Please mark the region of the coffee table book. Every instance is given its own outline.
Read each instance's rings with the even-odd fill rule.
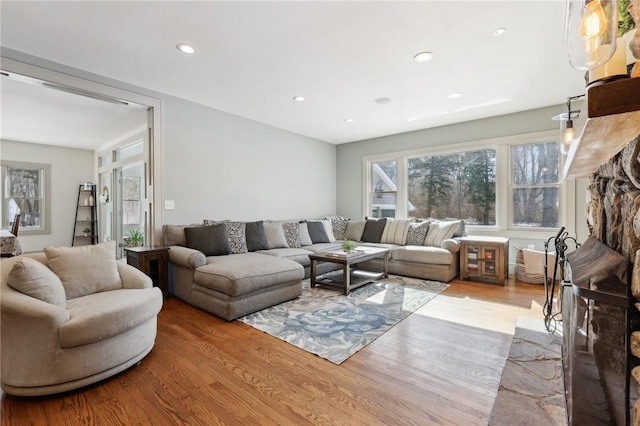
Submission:
[[[343,251],[331,251],[323,253],[324,254],[328,256],[340,259],[345,259],[359,256],[365,254],[364,250],[356,250],[350,253],[347,253]]]

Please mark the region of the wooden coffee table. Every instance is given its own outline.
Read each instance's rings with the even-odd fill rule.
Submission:
[[[312,288],[318,284],[342,288],[346,296],[351,290],[366,284],[373,282],[382,277],[388,277],[388,266],[390,254],[389,249],[363,246],[358,246],[353,254],[346,255],[342,250],[338,251],[323,252],[309,255],[311,263],[310,268],[310,284]],[[355,268],[356,264],[375,258],[384,258],[384,270],[381,272],[359,270]],[[317,262],[329,262],[342,265],[342,271],[335,271],[318,276],[316,276],[316,270]]]

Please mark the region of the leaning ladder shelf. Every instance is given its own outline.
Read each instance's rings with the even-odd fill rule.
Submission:
[[[90,189],[83,184],[79,186],[74,226],[72,240],[72,246],[77,246],[94,244],[98,244],[98,234],[97,211],[96,206],[97,202],[95,185],[91,185]],[[83,231],[88,228],[91,231],[87,233]]]

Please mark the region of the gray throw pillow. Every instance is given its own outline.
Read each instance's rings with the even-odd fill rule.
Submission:
[[[349,219],[345,217],[339,216],[326,216],[325,219],[331,221],[334,236],[336,240],[341,240],[345,239],[344,236]]]
[[[284,232],[282,224],[279,222],[264,222],[263,225],[269,246],[270,249],[279,248],[287,248],[288,246],[286,238]]]
[[[386,223],[386,217],[381,219],[369,219],[366,221],[363,233],[361,237],[361,241],[365,242],[380,243],[382,236]]]
[[[324,224],[319,221],[307,221],[307,227],[313,244],[320,243],[329,243],[330,241],[325,230]]]
[[[226,255],[231,252],[229,241],[227,237],[227,228],[226,224],[222,223],[208,226],[196,227],[189,227],[185,228],[186,240],[186,246],[200,251],[206,256],[213,256]]]
[[[344,239],[347,240],[357,241],[361,241],[362,234],[363,234],[366,223],[365,221],[349,221],[346,227],[344,235]]]
[[[260,250],[266,250],[270,248],[267,239],[262,221],[255,222],[247,222],[245,230],[246,236],[246,240],[247,248],[249,252]]]

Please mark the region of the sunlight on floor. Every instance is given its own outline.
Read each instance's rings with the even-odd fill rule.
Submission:
[[[441,294],[417,310],[414,314],[422,315],[448,321],[454,321],[460,324],[510,334],[514,334],[516,319],[521,316],[543,319],[542,307],[536,302],[532,301],[530,309],[472,299],[468,297],[454,297]],[[451,311],[457,311],[458,315],[455,319],[451,317]]]

